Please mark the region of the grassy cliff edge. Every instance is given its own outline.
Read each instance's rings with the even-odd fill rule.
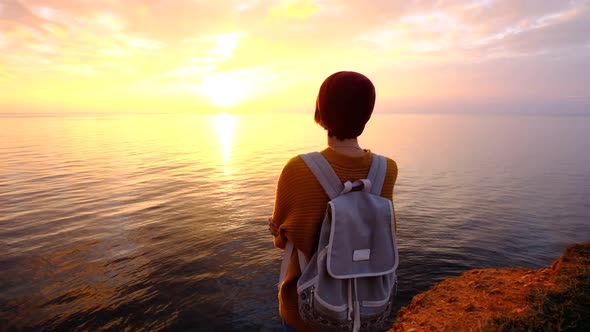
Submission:
[[[479,269],[467,271],[460,276],[444,280],[425,292],[416,295],[408,305],[399,310],[395,324],[389,332],[439,331],[590,331],[590,242],[569,246],[563,255],[549,267],[538,270],[520,268],[508,269]]]

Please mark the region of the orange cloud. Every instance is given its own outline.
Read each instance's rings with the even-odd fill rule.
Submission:
[[[305,18],[311,16],[319,10],[319,6],[315,4],[312,0],[282,0],[279,4],[271,9],[271,15],[274,17],[282,17],[301,18]]]

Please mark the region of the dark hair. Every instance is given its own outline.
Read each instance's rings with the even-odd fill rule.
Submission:
[[[340,140],[355,138],[361,135],[367,122],[370,118],[374,107],[376,95],[374,86],[368,78],[360,73],[347,71],[342,71],[330,75],[321,85],[317,99],[314,117],[315,121],[321,126],[328,131],[329,137],[335,137]]]

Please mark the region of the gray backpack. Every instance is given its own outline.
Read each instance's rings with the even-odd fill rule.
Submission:
[[[300,156],[311,170],[330,198],[321,228],[318,249],[308,263],[303,254],[297,249],[302,274],[297,284],[300,317],[307,323],[323,331],[335,330],[340,331],[374,331],[385,327],[389,320],[397,289],[397,278],[395,272],[398,265],[398,253],[395,237],[393,204],[387,199],[380,196],[386,173],[387,163],[384,157],[374,154],[372,164],[367,179],[361,179],[351,182],[342,183],[325,158],[318,151]],[[285,275],[294,246],[289,241],[286,246],[281,270],[280,285]],[[363,190],[355,191],[351,190],[357,186],[361,186]]]

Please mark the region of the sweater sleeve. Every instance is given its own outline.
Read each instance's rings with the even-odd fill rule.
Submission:
[[[273,220],[279,227],[279,235],[274,238],[274,245],[279,248],[284,249],[287,241],[291,242],[309,258],[313,253],[322,219],[328,199],[320,185],[302,159],[298,156],[291,159],[286,165],[281,173],[277,186],[273,214]]]
[[[284,167],[279,178],[276,189],[275,200],[272,218],[275,223],[279,226],[279,234],[273,238],[274,245],[278,248],[284,249],[287,241],[284,224],[287,220],[290,213],[293,209],[293,189],[289,189],[294,187],[295,171],[294,164],[297,157],[293,157]]]

